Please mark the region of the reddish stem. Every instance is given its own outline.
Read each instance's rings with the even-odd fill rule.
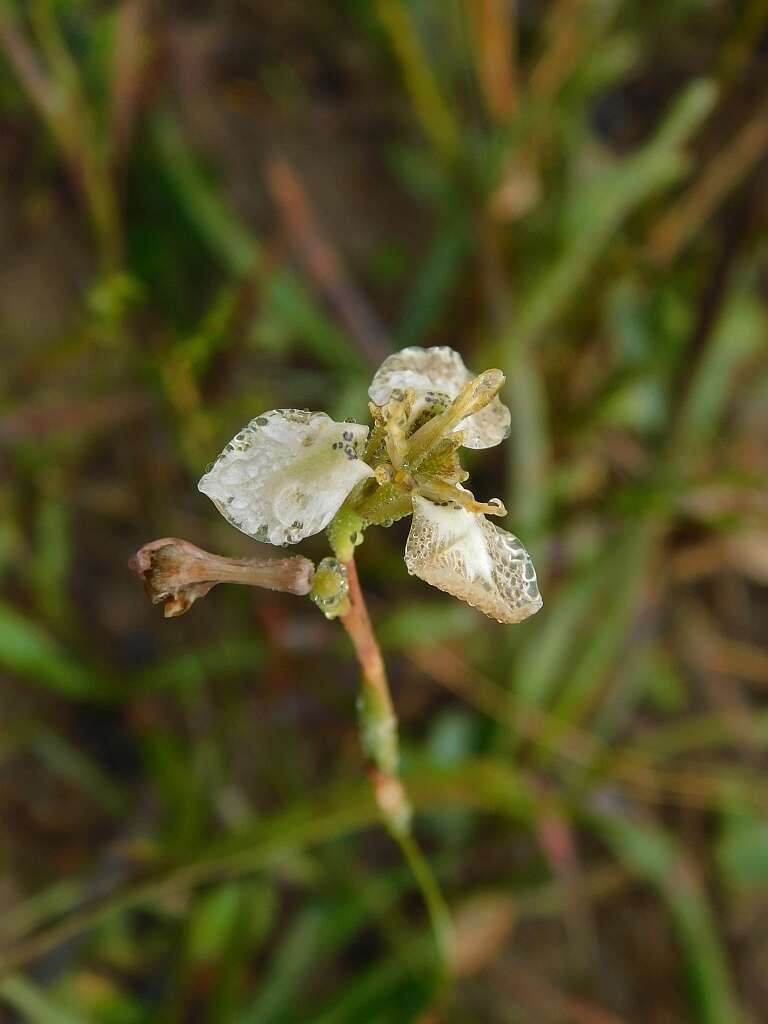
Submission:
[[[376,691],[382,702],[392,711],[392,703],[383,658],[373,630],[364,596],[361,589],[354,558],[342,564],[346,567],[349,587],[350,611],[340,619],[351,640],[366,680]]]

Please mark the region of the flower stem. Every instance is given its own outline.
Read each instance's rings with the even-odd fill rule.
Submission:
[[[425,903],[439,956],[442,976],[448,976],[452,935],[450,914],[438,883],[428,861],[413,835],[411,828],[411,807],[398,771],[398,751],[397,720],[392,701],[382,654],[374,633],[357,573],[355,559],[344,561],[348,574],[350,609],[340,620],[350,638],[361,668],[361,691],[359,701],[360,723],[363,747],[369,762],[369,773],[377,805],[385,826],[398,844],[412,872]]]

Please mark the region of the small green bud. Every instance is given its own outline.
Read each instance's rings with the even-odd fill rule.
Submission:
[[[310,598],[329,620],[346,614],[350,611],[349,590],[346,567],[336,558],[327,557],[318,564],[310,594]]]

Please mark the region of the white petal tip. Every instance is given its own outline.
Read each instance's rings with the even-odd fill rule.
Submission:
[[[437,505],[417,495],[414,499],[414,514],[405,554],[408,571],[436,587],[464,601],[500,623],[517,623],[536,613],[543,606],[531,557],[517,538],[493,524],[483,516],[458,508]]]

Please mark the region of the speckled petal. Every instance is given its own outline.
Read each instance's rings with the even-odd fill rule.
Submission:
[[[418,495],[413,498],[413,518],[405,553],[405,560],[408,571],[436,587],[462,600],[502,623],[516,623],[532,615],[541,608],[542,602],[532,561],[520,541],[479,514],[471,513],[461,508],[435,504]]]
[[[376,372],[369,388],[369,396],[376,405],[384,405],[389,399],[393,390],[411,388],[420,393],[432,391],[454,397],[471,376],[458,352],[446,346],[426,348],[412,346],[388,356]]]
[[[324,529],[353,487],[362,480],[372,475],[372,469],[359,457],[369,432],[367,426],[332,421],[325,413],[300,410],[273,410],[255,418],[232,439],[211,468],[199,481],[199,489],[210,498],[228,522],[255,539],[278,545],[293,544]]]
[[[389,356],[378,369],[369,388],[369,396],[376,405],[384,405],[397,389],[413,388],[417,395],[413,413],[417,415],[430,405],[434,405],[439,409],[448,400],[455,398],[461,388],[473,375],[466,367],[460,354],[447,346],[424,348],[414,346],[402,350]],[[497,396],[488,406],[463,421],[458,428],[464,432],[466,447],[478,449],[492,447],[498,444],[508,436],[510,427],[510,412]]]

